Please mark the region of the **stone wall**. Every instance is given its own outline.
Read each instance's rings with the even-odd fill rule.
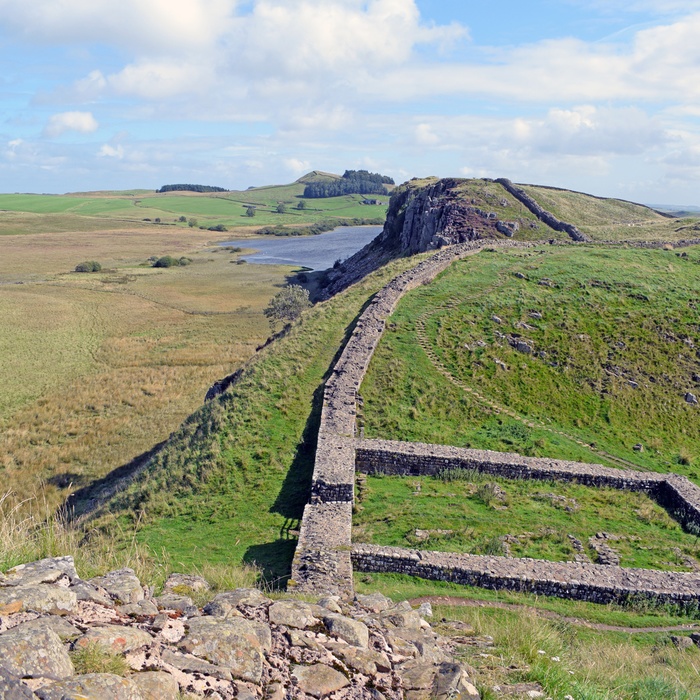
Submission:
[[[379,440],[363,440],[357,442],[356,457],[356,470],[370,474],[437,476],[441,471],[456,469],[471,470],[511,479],[553,480],[579,483],[587,486],[646,492],[673,515],[688,531],[700,533],[700,488],[681,475],[625,470],[593,464],[543,458],[526,457],[513,453],[503,453],[438,445]]]
[[[528,208],[535,216],[552,229],[567,233],[572,240],[579,242],[589,242],[591,239],[578,229],[575,225],[564,222],[560,220],[553,214],[542,207],[522,189],[513,184],[508,178],[499,178],[494,181],[501,185],[512,195]]]
[[[355,468],[368,473],[434,475],[445,469],[472,469],[509,478],[575,481],[586,485],[646,492],[674,514],[689,531],[700,531],[700,489],[683,476],[614,469],[597,465],[443,446],[376,440],[358,440],[356,434],[356,396],[386,323],[404,292],[430,281],[455,260],[478,251],[484,246],[519,247],[534,245],[505,241],[471,242],[445,248],[394,279],[375,296],[358,320],[355,328],[325,387],[310,501],[305,508],[289,585],[306,592],[351,594],[353,566],[360,571],[403,573],[429,579],[587,600],[600,603],[623,602],[632,596],[685,605],[700,602],[700,574],[628,569],[584,563],[558,563],[527,559],[447,554],[351,543]]]
[[[361,544],[353,546],[352,561],[356,570],[364,572],[405,574],[426,579],[443,581],[492,589],[501,589],[589,601],[602,604],[623,603],[631,599],[646,599],[654,603],[671,603],[695,609],[700,599],[700,573],[667,572],[570,562],[561,563],[522,558],[518,559],[490,556],[454,554]]]
[[[386,320],[393,312],[399,300],[406,292],[432,280],[455,260],[478,251],[484,246],[484,241],[475,241],[445,248],[398,276],[377,293],[360,317],[352,334],[325,387],[312,484],[311,499],[305,508],[297,547],[293,563],[291,584],[303,591],[347,592],[352,589],[352,573],[350,562],[352,516],[351,509],[353,497],[355,470],[356,401],[358,391],[385,327]],[[488,242],[490,246],[509,247],[530,247],[535,244],[500,240]],[[339,507],[328,508],[332,504]]]

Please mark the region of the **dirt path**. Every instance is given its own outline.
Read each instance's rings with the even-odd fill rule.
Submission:
[[[416,606],[428,601],[432,605],[440,605],[500,609],[522,612],[524,611],[531,612],[543,618],[560,621],[594,630],[601,631],[621,632],[630,634],[651,633],[659,633],[679,631],[700,631],[700,623],[670,626],[648,627],[636,627],[618,626],[601,623],[597,623],[572,617],[522,604],[506,603],[495,601],[485,601],[476,599],[451,596],[426,596],[409,600],[410,605]]]

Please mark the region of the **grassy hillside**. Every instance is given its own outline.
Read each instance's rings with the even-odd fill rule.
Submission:
[[[321,181],[340,177],[315,171],[290,184],[251,188],[247,190],[209,193],[175,192],[158,193],[146,190],[134,190],[110,192],[78,193],[64,195],[0,194],[0,234],[50,230],[66,230],[66,226],[77,226],[80,231],[90,222],[98,229],[105,229],[105,220],[110,220],[110,228],[120,228],[127,222],[147,226],[163,226],[185,228],[189,225],[178,220],[183,216],[188,220],[195,217],[199,226],[243,227],[246,231],[254,227],[281,225],[294,227],[329,219],[384,219],[389,197],[380,197],[384,205],[362,205],[363,195],[351,195],[322,199],[304,200],[307,208],[300,210],[296,207],[302,199],[305,186],[308,182]],[[249,205],[255,207],[255,217],[246,216]],[[280,203],[288,207],[286,212],[278,213],[277,208]],[[47,221],[41,217],[32,219],[38,215],[53,217]]]
[[[700,236],[700,231],[692,231],[698,219],[681,219],[665,216],[648,207],[630,202],[610,198],[594,197],[586,194],[555,188],[526,185],[522,188],[545,209],[550,211],[563,221],[574,224],[594,240],[603,241],[652,239],[672,240],[682,238],[695,238]]]
[[[683,254],[671,251],[549,247],[534,251],[487,252],[454,265],[433,284],[410,293],[402,300],[378,349],[362,388],[367,436],[452,444],[648,469],[684,473],[700,484],[700,424],[697,405],[686,403],[685,393],[700,394],[698,311],[700,249],[694,248]]]
[[[125,523],[142,522],[137,538],[155,551],[166,550],[174,560],[189,568],[206,562],[255,563],[264,568],[267,579],[273,581],[287,577],[296,541],[295,537],[310,485],[323,382],[357,315],[371,295],[400,271],[416,263],[414,259],[405,259],[392,263],[338,297],[311,309],[289,335],[258,354],[241,381],[220,400],[210,402],[194,414],[154,459],[141,480],[109,503],[107,510]],[[112,515],[103,516],[102,526],[113,529]]]

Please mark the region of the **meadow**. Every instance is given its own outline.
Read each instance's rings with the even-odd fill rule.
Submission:
[[[700,483],[700,424],[697,404],[687,403],[686,394],[700,394],[698,312],[700,250],[691,247],[686,251],[549,247],[531,251],[487,252],[454,265],[433,283],[414,291],[402,299],[375,354],[362,387],[364,432],[370,437],[429,442],[599,463],[611,466],[679,472]]]
[[[686,533],[667,512],[646,495],[567,484],[496,479],[477,474],[467,478],[450,480],[425,478],[377,477],[369,478],[353,519],[353,541],[449,552],[535,558],[556,561],[574,561],[578,553],[572,541],[572,537],[579,541],[584,559],[596,562],[597,557],[588,540],[601,531],[612,537],[607,543],[619,556],[621,566],[668,570],[692,570],[700,567],[700,541],[697,536]]]

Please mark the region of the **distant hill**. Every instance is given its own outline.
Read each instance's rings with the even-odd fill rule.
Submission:
[[[321,182],[329,182],[342,179],[340,175],[314,170],[304,175],[296,180],[295,183],[305,184]]]

